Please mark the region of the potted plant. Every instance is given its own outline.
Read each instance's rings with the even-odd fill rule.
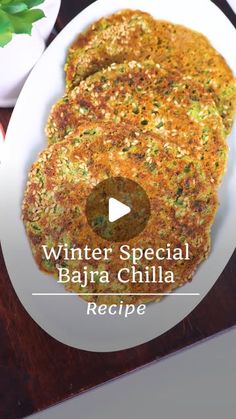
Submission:
[[[60,0],[0,0],[0,106],[3,107],[13,106],[15,103],[22,87],[30,71],[45,49],[45,41],[53,27],[60,7]]]

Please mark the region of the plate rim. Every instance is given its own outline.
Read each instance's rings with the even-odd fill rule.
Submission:
[[[36,70],[34,69],[28,79],[24,88],[23,89],[18,101],[15,109],[12,116],[6,136],[6,140],[4,145],[4,149],[7,148],[10,141],[11,136],[11,132],[15,130],[11,127],[13,127],[16,116],[18,112],[18,108],[20,109],[21,102],[24,97],[27,87],[30,83],[33,76],[39,67],[42,60],[46,56],[50,54],[57,42],[59,44],[61,39],[65,36],[66,31],[70,31],[70,27],[72,28],[75,23],[80,19],[83,14],[87,14],[93,9],[105,3],[105,0],[97,0],[96,2],[90,5],[76,16],[60,33],[56,38],[50,45],[44,53],[38,64],[36,66]],[[86,346],[83,345],[78,348],[88,350],[94,351],[107,352],[120,350],[129,348],[137,345],[142,344],[166,332],[162,332],[157,335],[155,335],[147,339],[142,340],[133,344],[132,346],[124,344],[118,347],[112,344],[108,347],[104,347],[103,345],[97,345],[95,349],[93,349],[94,344],[93,346],[87,344]],[[235,30],[234,26],[231,23],[219,8],[208,0],[211,5],[210,7],[216,8],[218,12],[223,15],[227,22]],[[36,315],[32,317],[32,313],[27,309],[23,303],[22,303],[24,307],[33,319],[37,322],[40,327],[42,327],[42,323]],[[111,4],[118,5],[120,10],[120,4],[123,2],[114,0],[109,3]],[[178,4],[187,4],[186,0],[179,0]],[[207,1],[201,0],[197,3],[203,5]],[[194,308],[195,308],[197,304],[188,312],[189,315]],[[57,337],[55,338],[63,343],[66,343]],[[5,253],[4,250],[5,246],[2,242],[3,250],[3,254]],[[15,290],[16,290],[14,283],[10,277],[13,286]],[[216,281],[216,279],[208,290],[209,291]],[[142,2],[144,4],[151,0],[142,1]],[[140,1],[135,3],[135,9],[137,8],[136,5],[136,4],[141,2]],[[9,264],[9,260],[7,260],[5,265]],[[175,326],[178,322],[174,323],[171,327]],[[159,3],[163,2],[165,0],[159,0]],[[221,270],[221,271],[225,268],[225,264]],[[167,3],[170,3],[170,0],[168,0]],[[146,7],[143,7],[144,12]],[[21,299],[16,291],[16,292],[21,301]],[[47,329],[43,328],[48,333]],[[173,3],[176,0],[172,0]],[[232,254],[234,250],[232,248]],[[7,265],[7,270],[9,271],[8,267]],[[72,347],[73,345],[68,344]],[[5,147],[5,144],[7,144],[7,146]],[[125,3],[127,4],[127,0]],[[204,297],[200,299],[202,300]],[[164,330],[166,331],[170,329]],[[4,257],[5,260],[5,254]],[[54,337],[54,336],[50,333]]]

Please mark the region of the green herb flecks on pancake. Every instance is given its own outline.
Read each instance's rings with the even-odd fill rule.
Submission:
[[[149,132],[145,133],[127,125],[92,123],[79,127],[72,135],[63,141],[52,145],[40,154],[39,158],[30,171],[23,205],[23,219],[34,257],[40,269],[57,277],[59,267],[68,268],[71,274],[75,270],[82,271],[89,261],[67,260],[46,260],[42,250],[42,245],[56,248],[60,244],[66,244],[70,247],[84,247],[86,243],[91,248],[113,247],[113,255],[109,262],[92,261],[87,269],[95,271],[108,270],[110,277],[110,284],[101,284],[98,280],[83,289],[80,283],[65,283],[66,289],[73,292],[148,292],[168,292],[191,279],[199,263],[207,257],[210,245],[210,231],[217,207],[217,195],[198,161],[190,155],[180,153],[178,146],[170,147],[164,143],[161,135]],[[151,216],[145,229],[138,237],[129,241],[130,247],[153,248],[166,247],[168,242],[173,248],[178,247],[184,249],[185,242],[189,243],[190,251],[190,260],[170,261],[146,261],[137,267],[142,272],[146,267],[162,266],[163,271],[174,271],[175,283],[131,283],[121,284],[116,279],[118,271],[123,268],[132,268],[132,260],[123,261],[119,257],[119,246],[97,236],[89,226],[85,214],[86,200],[95,185],[106,179],[118,176],[127,177],[141,185],[149,197],[151,208]],[[151,301],[156,297],[141,297],[132,296],[122,298],[127,303],[135,303]],[[104,303],[110,304],[120,302],[118,297],[100,297],[91,298],[99,304]]]
[[[140,11],[122,10],[109,17],[103,18],[97,21],[75,40],[69,51],[66,67],[66,76],[67,90],[71,90],[88,76],[114,63],[120,63],[133,60],[142,61],[150,58],[169,69],[177,68],[184,76],[198,79],[212,95],[216,102],[219,111],[223,119],[226,133],[230,132],[236,107],[236,84],[232,72],[224,59],[213,47],[204,35],[182,26],[163,21],[157,21],[148,14]]]
[[[50,115],[46,131],[50,144],[61,140],[85,121],[103,120],[109,123],[132,123],[139,129],[158,133],[167,146],[177,145],[179,149],[179,155],[189,155],[199,161],[210,182],[218,185],[225,167],[227,148],[223,132],[223,123],[211,94],[207,92],[203,86],[196,81],[189,78],[187,79],[175,71],[170,72],[151,62],[140,63],[133,61],[126,64],[113,65],[89,77],[80,83],[69,95],[62,98],[53,108]]]

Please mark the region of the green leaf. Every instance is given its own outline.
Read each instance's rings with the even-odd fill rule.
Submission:
[[[9,43],[12,39],[12,33],[10,32],[6,32],[4,33],[0,33],[0,47],[3,47]]]
[[[13,28],[12,27],[9,17],[4,11],[0,10],[0,33],[9,32],[11,32]]]
[[[45,17],[45,15],[43,11],[39,9],[30,9],[33,7],[44,2],[44,0],[0,0],[0,30],[1,38],[0,45],[1,47],[7,44],[12,38],[12,33],[21,34],[31,34],[32,30],[33,23]]]
[[[30,10],[23,12],[19,13],[16,15],[26,22],[31,23],[33,23],[45,17],[45,15],[43,11],[39,9],[32,9],[34,10]]]
[[[23,1],[27,4],[29,10],[30,8],[31,10],[31,8],[39,5],[43,3],[44,3],[45,0],[27,0]]]
[[[8,4],[9,3],[13,1],[11,0],[1,0],[0,5]]]
[[[9,17],[13,27],[13,32],[17,34],[27,34],[31,35],[32,29],[32,23],[30,22],[25,21],[19,17],[15,15]]]
[[[9,5],[2,6],[2,10],[10,14],[15,14],[23,11],[28,10],[28,6],[24,3],[22,2],[17,3],[13,4],[9,4]]]

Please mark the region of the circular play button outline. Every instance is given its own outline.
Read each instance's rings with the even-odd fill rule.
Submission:
[[[96,185],[88,197],[86,203],[86,215],[88,223],[92,229],[96,234],[104,239],[115,242],[122,242],[130,240],[140,234],[146,226],[150,217],[151,211],[149,199],[144,189],[136,182],[128,178],[120,177],[112,177],[105,180]]]

